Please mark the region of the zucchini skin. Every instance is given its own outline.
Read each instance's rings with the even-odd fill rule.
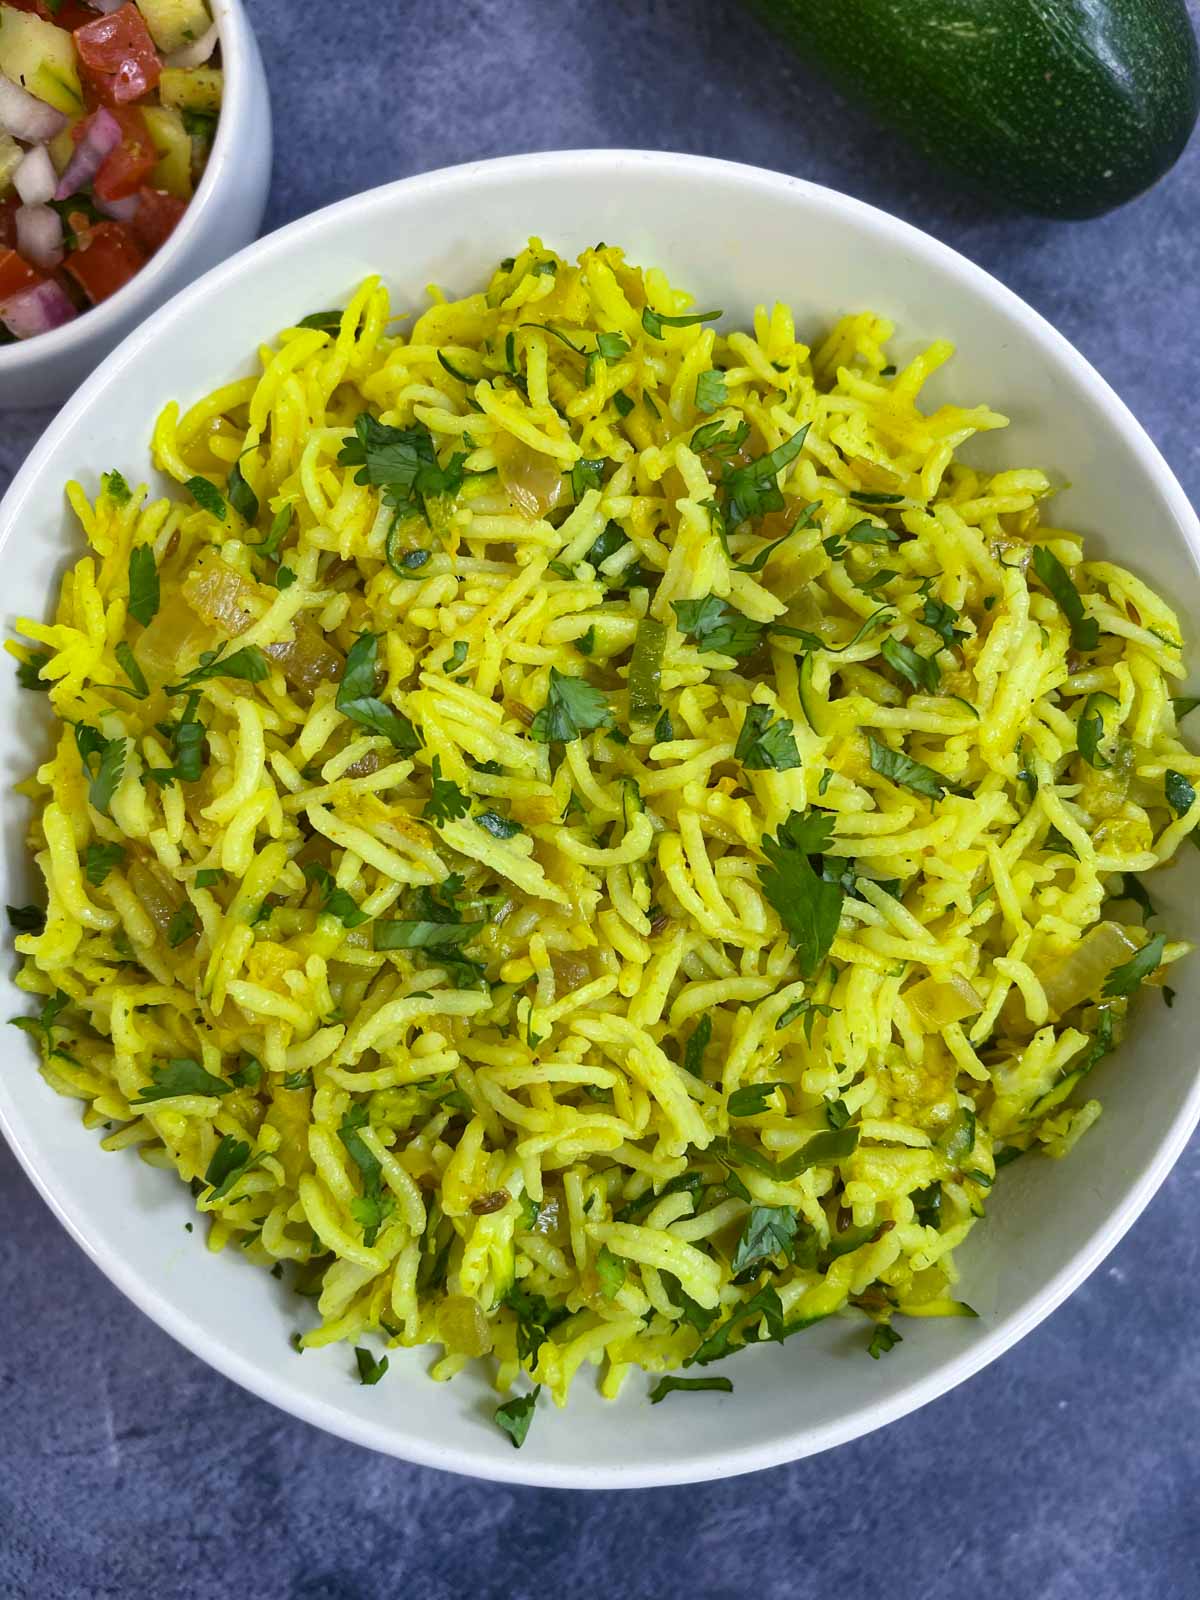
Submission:
[[[1182,153],[1200,112],[1200,60],[1186,0],[750,0],[758,15],[850,96],[863,101],[933,161],[966,175],[978,187],[1043,216],[1078,219],[1100,215],[1128,201],[1162,178]]]

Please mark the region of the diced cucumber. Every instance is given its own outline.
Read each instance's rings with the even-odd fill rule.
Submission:
[[[162,189],[184,200],[190,199],[192,194],[191,163],[192,149],[191,137],[185,129],[181,113],[173,107],[145,105],[140,107],[153,143],[161,159],[150,175],[150,186]]]
[[[72,136],[72,130],[80,119],[73,117],[63,129],[47,145],[56,170],[61,174],[66,168],[76,149],[76,142]]]
[[[84,110],[74,42],[71,34],[31,12],[18,11],[13,6],[0,4],[0,71],[40,99],[70,116]]]
[[[220,69],[204,66],[190,69],[164,68],[159,83],[160,98],[164,105],[213,116],[219,113],[222,101],[223,85],[223,74]]]
[[[11,186],[13,174],[23,159],[25,152],[10,135],[0,130],[0,198],[4,195]]]
[[[162,53],[170,53],[183,47],[201,37],[211,27],[212,19],[203,0],[134,0],[158,48]]]

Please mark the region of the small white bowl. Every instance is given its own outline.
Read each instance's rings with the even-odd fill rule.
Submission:
[[[209,160],[193,197],[172,235],[130,282],[98,306],[81,313],[74,321],[34,338],[0,346],[0,409],[27,409],[63,401],[117,344],[185,285],[250,242],[258,232],[266,204],[272,161],[271,111],[266,77],[258,45],[240,0],[208,0],[219,30],[224,80],[223,103]]]
[[[1176,606],[1187,627],[1200,612],[1200,525],[1166,464],[1122,402],[1060,334],[980,268],[907,225],[855,201],[790,177],[689,156],[599,151],[526,156],[441,171],[364,194],[289,226],[211,273],[128,339],[49,427],[0,508],[5,616],[45,614],[58,573],[81,550],[81,536],[63,509],[63,482],[77,475],[90,490],[103,470],[120,466],[132,483],[149,473],[148,432],[161,404],[176,396],[185,406],[216,385],[257,369],[258,344],[306,313],[341,304],[366,272],[384,273],[398,309],[421,307],[430,281],[457,295],[480,287],[492,266],[535,233],[567,257],[603,237],[725,311],[728,327],[747,323],[757,301],[788,300],[806,337],[846,310],[873,307],[896,321],[898,361],[937,335],[956,340],[960,353],[935,379],[928,401],[988,402],[1013,418],[1011,428],[976,441],[967,454],[979,463],[1044,466],[1069,487],[1055,503],[1055,520],[1134,568]],[[1065,1162],[1029,1157],[1001,1173],[987,1218],[960,1253],[961,1291],[980,1319],[906,1323],[904,1342],[880,1362],[866,1358],[862,1323],[833,1319],[782,1345],[747,1350],[726,1366],[736,1390],[648,1406],[646,1380],[635,1375],[616,1404],[602,1401],[586,1371],[562,1414],[543,1396],[525,1446],[518,1452],[490,1419],[498,1399],[478,1372],[438,1385],[425,1377],[429,1352],[392,1353],[390,1373],[378,1387],[360,1387],[347,1348],[293,1355],[287,1335],[310,1319],[310,1308],[233,1251],[214,1257],[183,1226],[194,1214],[186,1188],[130,1152],[106,1154],[79,1122],[79,1108],[43,1085],[25,1039],[9,1031],[0,1060],[0,1126],[48,1203],[102,1271],[184,1345],[257,1394],[331,1432],[415,1462],[498,1479],[565,1487],[635,1487],[707,1479],[774,1465],[841,1443],[901,1416],[967,1378],[1030,1330],[1094,1269],[1136,1217],[1171,1167],[1200,1116],[1200,983],[1183,979],[1172,1011],[1145,994],[1128,1041],[1093,1076],[1105,1113]],[[40,701],[0,672],[0,777],[13,783],[46,755]],[[1200,937],[1200,858],[1192,851],[1154,890],[1165,928]],[[24,847],[24,817],[12,806],[5,834],[6,900],[22,905],[34,886]],[[0,1017],[30,1009],[8,981]]]

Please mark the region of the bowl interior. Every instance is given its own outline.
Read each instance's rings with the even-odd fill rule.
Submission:
[[[285,229],[212,272],[124,343],[49,429],[0,510],[6,628],[21,614],[45,615],[58,571],[80,548],[61,490],[71,476],[93,489],[101,472],[117,465],[133,483],[150,475],[148,437],[157,410],[171,397],[184,403],[252,368],[255,345],[304,313],[341,303],[365,273],[382,273],[398,310],[421,307],[430,281],[458,294],[479,287],[495,262],[535,233],[566,256],[603,237],[726,311],[726,325],[746,324],[758,302],[789,301],[802,335],[814,336],[842,311],[872,307],[896,322],[898,360],[937,335],[951,338],[959,352],[933,383],[929,401],[989,402],[1013,421],[969,452],[978,462],[1042,466],[1066,486],[1054,516],[1171,597],[1183,620],[1200,613],[1200,530],[1179,488],[1135,421],[1076,353],[1012,295],[950,251],[879,212],[792,179],[694,158],[598,152],[529,157],[456,169],[372,192]],[[130,1153],[107,1155],[79,1124],[78,1108],[43,1086],[23,1036],[9,1033],[0,1064],[0,1120],[23,1162],[74,1236],[127,1293],[192,1349],[267,1398],[329,1429],[419,1462],[500,1478],[603,1487],[684,1481],[765,1466],[840,1442],[903,1413],[968,1375],[1035,1324],[1112,1246],[1168,1170],[1198,1116],[1193,1042],[1200,1027],[1200,985],[1181,983],[1173,1011],[1145,995],[1132,1038],[1094,1076],[1106,1112],[1067,1162],[1021,1161],[1001,1175],[992,1211],[961,1254],[962,1292],[981,1320],[919,1322],[886,1361],[866,1360],[863,1323],[831,1321],[786,1344],[745,1353],[728,1368],[736,1393],[651,1409],[639,1376],[615,1405],[602,1402],[586,1374],[578,1380],[567,1415],[540,1414],[521,1453],[488,1420],[497,1398],[476,1374],[439,1386],[424,1377],[429,1353],[393,1354],[389,1376],[376,1388],[359,1387],[348,1349],[293,1355],[286,1342],[309,1308],[239,1258],[206,1254],[183,1188]],[[45,750],[35,700],[0,673],[0,762],[9,783],[23,776]],[[1196,937],[1200,864],[1192,854],[1162,878],[1163,926]],[[32,886],[23,850],[23,815],[13,806],[3,841],[7,900],[20,904]],[[29,1009],[5,974],[4,1015]]]

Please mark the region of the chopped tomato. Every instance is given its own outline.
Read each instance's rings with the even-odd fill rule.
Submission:
[[[18,199],[10,197],[0,200],[0,251],[16,248],[16,226],[15,219],[16,211],[20,203]]]
[[[93,304],[97,304],[111,296],[133,277],[145,262],[145,256],[127,228],[115,221],[105,221],[92,226],[86,247],[73,251],[64,262],[64,268],[79,284]]]
[[[49,0],[4,0],[18,10],[35,13],[41,17],[69,31],[94,20],[97,13],[77,0],[58,0],[58,5],[52,5]]]
[[[33,287],[44,280],[45,275],[12,249],[0,250],[0,303],[25,290]]]
[[[94,180],[94,193],[104,200],[119,200],[133,195],[160,158],[140,111],[134,106],[114,107],[112,113],[120,123],[124,137],[121,144],[105,158]]]
[[[143,186],[139,191],[139,205],[131,226],[137,241],[148,254],[152,254],[159,249],[174,230],[186,209],[186,202],[168,192]]]
[[[158,84],[162,63],[142,16],[135,5],[127,3],[115,12],[98,17],[73,31],[82,73],[100,100],[109,105],[125,104],[142,98]]]

